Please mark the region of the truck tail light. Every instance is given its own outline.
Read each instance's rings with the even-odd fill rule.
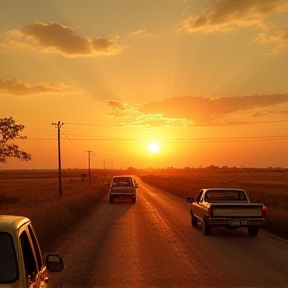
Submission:
[[[265,217],[267,209],[267,208],[264,204],[261,211],[262,213],[262,217]]]
[[[211,205],[208,209],[208,216],[211,217],[213,216],[213,208]]]

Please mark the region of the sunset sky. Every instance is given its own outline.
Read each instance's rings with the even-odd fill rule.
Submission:
[[[105,161],[106,167],[118,169],[127,167],[144,168],[227,166],[262,167],[288,167],[288,0],[139,0],[28,0],[0,0],[0,118],[13,118],[25,127],[21,134],[26,135],[28,139],[11,141],[32,155],[32,160],[27,162],[9,158],[5,164],[0,164],[0,169],[54,169],[58,168],[57,127],[51,123],[64,123],[61,128],[61,162],[63,168],[87,168],[89,150],[91,168],[102,168]],[[160,145],[151,150],[147,149],[151,143]]]

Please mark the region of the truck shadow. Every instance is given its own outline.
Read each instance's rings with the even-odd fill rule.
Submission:
[[[204,236],[207,237],[214,237],[237,238],[246,238],[257,239],[261,234],[261,228],[259,231],[259,235],[256,237],[250,236],[246,227],[241,227],[234,229],[230,229],[223,227],[213,227],[210,235]],[[202,226],[200,223],[197,228],[198,228],[199,232],[202,233]]]

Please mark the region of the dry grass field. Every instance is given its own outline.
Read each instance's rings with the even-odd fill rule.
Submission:
[[[226,169],[228,170],[216,169],[212,170],[208,169],[190,169],[178,170],[172,169],[170,170],[154,170],[152,173],[141,176],[143,181],[153,186],[174,194],[186,199],[186,196],[190,196],[195,197],[201,189],[206,188],[222,187],[233,188],[241,188],[245,190],[252,202],[257,202],[264,203],[267,208],[267,225],[266,229],[271,232],[288,239],[288,170],[248,169]]]
[[[50,242],[56,239],[60,236],[92,208],[101,199],[109,192],[105,186],[105,182],[109,181],[107,177],[97,176],[93,171],[91,178],[91,186],[88,177],[83,178],[84,182],[82,180],[81,173],[88,173],[80,170],[62,171],[62,195],[59,197],[59,183],[57,171],[33,170],[29,171],[0,171],[0,208],[1,214],[22,215],[29,217],[33,222],[41,244],[45,249],[49,247]]]
[[[28,216],[33,222],[44,251],[49,249],[49,244],[62,235],[93,208],[102,198],[106,196],[108,191],[105,185],[113,174],[132,174],[129,171],[110,171],[110,175],[101,175],[102,171],[91,171],[91,186],[88,177],[81,178],[81,174],[87,174],[87,171],[75,170],[62,170],[62,196],[59,196],[58,170],[30,170],[0,171],[0,208],[1,214],[11,214]],[[235,187],[245,189],[252,201],[264,203],[267,207],[267,229],[272,232],[288,239],[288,171],[239,170],[235,171],[231,169],[224,171],[220,170],[212,171],[208,169],[170,169],[145,171],[135,170],[133,174],[137,174],[148,184],[174,194],[184,199],[188,196],[196,196],[202,188],[217,187]]]

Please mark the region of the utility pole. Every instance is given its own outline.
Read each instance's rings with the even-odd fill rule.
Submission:
[[[107,166],[106,167],[111,167],[107,169],[111,169],[112,172],[113,168],[113,162],[112,161],[110,162],[106,162]],[[110,163],[110,166],[109,165]]]
[[[88,154],[88,168],[89,182],[91,186],[91,182],[90,169],[90,153],[93,152],[89,150],[88,152],[87,150]]]
[[[59,196],[63,195],[62,194],[62,190],[61,175],[61,153],[60,136],[60,130],[62,126],[65,123],[61,123],[59,120],[58,123],[53,123],[51,124],[57,126],[58,132],[58,164],[59,180]]]

